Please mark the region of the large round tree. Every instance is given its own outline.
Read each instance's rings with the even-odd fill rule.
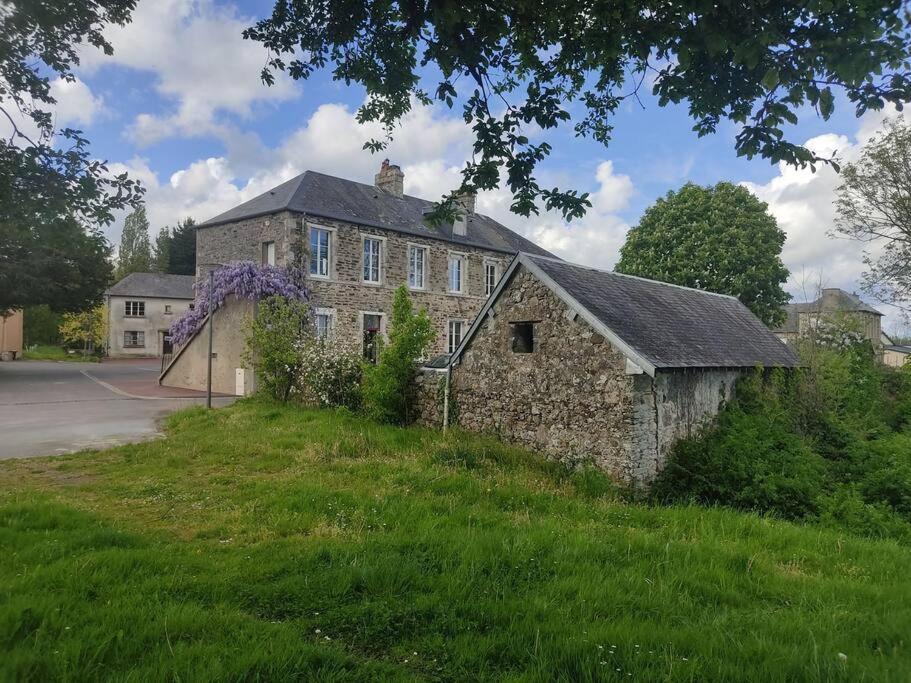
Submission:
[[[781,287],[789,275],[780,257],[785,238],[775,219],[767,210],[767,206],[746,189],[728,182],[722,182],[711,188],[688,183],[676,192],[670,192],[646,210],[639,224],[630,230],[616,267],[618,272],[735,296],[766,324],[775,325],[783,321],[783,308],[790,297]]]

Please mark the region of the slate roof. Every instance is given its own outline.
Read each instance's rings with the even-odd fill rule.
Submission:
[[[661,369],[694,368],[796,367],[800,362],[792,351],[738,300],[732,297],[577,265],[555,259],[520,253],[514,261],[454,355],[458,356],[517,266],[522,264],[603,334],[620,350],[649,374]]]
[[[888,345],[884,346],[885,350],[906,354],[911,354],[911,346],[905,345]]]
[[[881,312],[861,300],[857,295],[849,293],[839,288],[824,288],[819,298],[812,302],[804,303],[795,303],[786,305],[785,310],[787,317],[784,323],[775,332],[799,333],[799,313],[804,312],[811,313],[866,312],[882,316]]]
[[[440,239],[460,245],[477,247],[513,254],[522,251],[548,256],[553,255],[487,216],[475,213],[468,217],[467,236],[453,235],[451,226],[430,227],[423,222],[425,213],[434,202],[409,195],[398,197],[377,187],[312,171],[306,172],[230,210],[200,224],[201,228],[227,223],[288,210],[313,216],[346,221],[367,226],[386,229],[432,239]]]
[[[109,288],[105,293],[114,296],[130,296],[152,298],[194,299],[195,295],[194,287],[195,277],[188,275],[179,275],[159,273],[131,273]]]

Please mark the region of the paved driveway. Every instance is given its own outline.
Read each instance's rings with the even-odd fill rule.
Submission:
[[[0,459],[69,453],[88,448],[101,448],[154,437],[160,434],[160,421],[167,414],[183,407],[205,403],[205,393],[159,387],[156,380],[161,364],[156,360],[106,361],[104,364],[32,361],[0,362]],[[232,397],[215,397],[213,404],[219,407],[232,401]]]

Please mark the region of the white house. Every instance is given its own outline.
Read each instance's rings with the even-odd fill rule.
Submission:
[[[192,305],[194,297],[194,276],[154,273],[133,273],[128,275],[105,292],[108,320],[107,355],[113,357],[157,357],[171,352],[168,330],[172,322]]]

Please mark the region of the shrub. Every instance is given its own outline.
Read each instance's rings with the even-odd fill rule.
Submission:
[[[65,346],[69,348],[80,348],[84,354],[94,352],[96,348],[100,349],[105,343],[107,335],[107,318],[106,309],[102,304],[94,308],[77,313],[64,313],[58,330],[60,338]]]
[[[652,495],[661,502],[692,501],[712,505],[724,505],[741,509],[775,513],[785,518],[802,519],[816,511],[816,499],[823,485],[825,469],[821,458],[810,450],[774,411],[745,412],[741,405],[731,405],[721,416],[717,425],[696,438],[679,442],[672,453],[668,463],[653,485]]]
[[[416,363],[436,336],[425,309],[415,313],[406,286],[400,286],[395,293],[392,310],[391,328],[389,334],[389,342],[381,349],[377,365],[366,367],[363,389],[364,407],[369,416],[379,421],[396,424],[407,424],[411,419],[411,407],[413,399],[413,381],[416,370]]]
[[[276,399],[287,401],[294,388],[302,366],[301,349],[306,339],[312,332],[308,305],[302,301],[281,296],[272,296],[259,302],[257,313],[250,321],[244,356],[244,361],[255,366],[260,391]]]
[[[309,338],[304,341],[300,353],[301,364],[298,378],[301,398],[306,402],[322,407],[343,407],[357,410],[361,402],[362,359],[358,349],[340,341],[326,342],[319,339]]]
[[[868,343],[853,343],[843,335],[834,342],[827,337],[822,344],[805,341],[800,350],[804,367],[790,374],[779,371],[754,373],[738,382],[736,398],[723,409],[714,427],[675,446],[667,464],[650,491],[653,498],[661,502],[692,501],[766,512],[792,519],[802,519],[870,536],[888,536],[911,540],[911,431],[908,427],[911,404],[911,372],[898,371],[879,365]]]

